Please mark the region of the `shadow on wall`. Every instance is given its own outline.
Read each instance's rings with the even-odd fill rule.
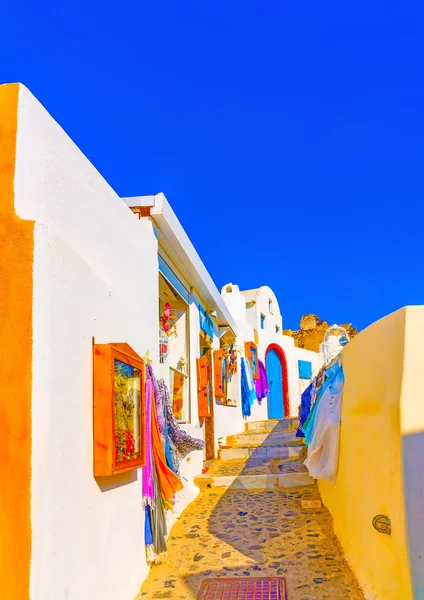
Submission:
[[[414,594],[415,600],[424,600],[424,594],[424,479],[423,459],[424,455],[424,432],[414,433],[403,438],[403,457],[405,505],[408,528],[407,532],[409,543],[409,550]]]
[[[115,489],[131,484],[138,480],[138,472],[142,470],[138,469],[129,472],[118,474],[114,476],[103,477],[99,477],[95,478],[97,484],[102,492],[106,492]]]

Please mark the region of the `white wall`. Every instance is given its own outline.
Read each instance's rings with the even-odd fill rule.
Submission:
[[[141,470],[101,482],[93,478],[92,335],[98,343],[127,342],[142,356],[148,348],[157,364],[157,321],[158,287],[157,242],[150,223],[138,220],[58,125],[23,86],[20,92],[16,174],[16,210],[22,218],[35,220],[33,335],[32,559],[30,588],[32,600],[81,599],[103,600],[132,600],[147,572],[144,543],[144,516],[141,504]]]

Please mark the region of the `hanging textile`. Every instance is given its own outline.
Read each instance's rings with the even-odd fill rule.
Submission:
[[[303,438],[305,437],[303,427],[309,415],[311,408],[311,402],[313,390],[313,384],[311,383],[303,392],[301,396],[301,402],[299,412],[299,426],[295,436]]]
[[[307,444],[309,444],[313,434],[316,412],[323,394],[330,384],[334,377],[334,375],[339,367],[338,361],[326,369],[325,369],[318,379],[317,385],[320,385],[317,391],[315,402],[311,408],[311,410],[303,427],[303,430],[305,434],[305,440]],[[320,382],[322,382],[321,386]]]
[[[325,479],[334,483],[337,475],[338,464],[341,412],[341,401],[344,382],[344,372],[339,360],[331,369],[331,374],[322,386],[323,390],[318,401],[312,426],[308,432],[308,456],[304,463],[308,469],[311,476],[316,479]]]
[[[156,410],[154,406],[152,413],[152,439],[154,463],[156,471],[158,482],[166,508],[172,509],[174,504],[174,498],[177,492],[183,489],[183,485],[180,480],[171,470],[168,466],[166,460],[164,447],[161,436],[156,415]]]
[[[255,389],[252,375],[249,362],[245,357],[241,357],[241,381],[242,403],[242,414],[245,419],[251,415],[251,405],[253,404],[255,397]]]
[[[158,383],[159,394],[161,398],[164,409],[165,417],[165,424],[166,440],[169,450],[169,459],[173,466],[172,470],[179,476],[179,466],[182,460],[192,451],[204,449],[205,445],[204,441],[200,439],[194,438],[182,429],[176,420],[172,410],[172,403],[168,388],[164,380],[162,378]],[[165,447],[165,455],[166,453],[166,445]]]
[[[145,409],[146,413],[145,424],[145,444],[146,458],[145,465],[142,470],[142,491],[143,503],[146,505],[150,505],[154,497],[153,470],[152,432],[151,427],[152,421],[151,417],[152,411],[153,385],[152,381],[148,376],[148,370],[146,367],[145,402]]]
[[[269,384],[267,379],[265,366],[261,360],[259,360],[258,365],[259,377],[255,380],[255,384],[256,396],[259,403],[263,398],[268,396],[270,392]]]
[[[167,465],[164,447],[164,435],[165,429],[164,410],[159,393],[159,389],[151,365],[146,365],[146,429],[145,433],[146,441],[146,463],[142,473],[143,491],[142,496],[145,507],[145,539],[147,560],[149,564],[160,562],[161,556],[166,550],[166,528],[165,509],[172,509],[175,499],[175,494],[183,488],[181,481]]]

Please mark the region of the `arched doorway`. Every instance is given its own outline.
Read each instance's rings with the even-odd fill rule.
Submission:
[[[266,369],[268,381],[270,388],[270,393],[268,397],[268,419],[277,418],[281,419],[290,416],[288,382],[288,377],[287,362],[285,354],[282,348],[276,344],[271,344],[268,348],[266,354]]]

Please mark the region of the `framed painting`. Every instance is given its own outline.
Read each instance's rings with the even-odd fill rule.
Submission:
[[[170,367],[170,390],[173,412],[176,420],[181,423],[189,423],[188,385],[188,375],[179,370]]]
[[[124,342],[114,344],[95,344],[93,348],[93,385],[94,407],[93,415],[94,443],[94,477],[109,476],[143,467],[145,463],[145,442],[144,429],[145,425],[144,370],[144,361]]]
[[[259,378],[259,373],[258,352],[257,345],[253,342],[245,342],[245,356],[249,363],[251,368],[253,379],[255,380]]]

